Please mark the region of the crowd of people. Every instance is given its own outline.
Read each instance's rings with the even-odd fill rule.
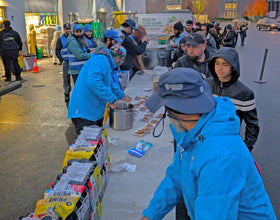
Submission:
[[[274,211],[255,163],[250,153],[253,149],[258,137],[259,127],[254,92],[238,79],[241,72],[238,52],[235,48],[239,34],[242,47],[245,41],[247,27],[244,22],[240,27],[236,24],[227,24],[222,33],[220,23],[194,23],[189,19],[184,26],[180,21],[173,25],[174,34],[169,40],[174,52],[170,62],[169,71],[161,76],[156,91],[146,102],[147,108],[154,113],[162,106],[166,107],[161,121],[167,116],[170,122],[170,126],[174,139],[174,147],[175,151],[173,163],[167,168],[166,176],[155,193],[148,208],[144,210],[142,220],[152,220],[161,219],[176,205],[176,219],[276,219]],[[52,46],[52,50],[55,55],[53,62],[62,64],[63,74],[63,84],[65,100],[68,104],[68,117],[71,118],[78,134],[86,126],[92,125],[103,126],[106,120],[106,108],[117,108],[119,100],[128,101],[128,96],[124,92],[118,79],[118,74],[129,71],[131,80],[136,71],[143,75],[144,68],[139,57],[145,50],[149,41],[145,29],[137,24],[131,19],[127,19],[122,25],[121,33],[114,29],[105,31],[102,43],[98,44],[94,37],[91,25],[85,25],[65,23],[63,27],[63,33],[60,37],[61,27],[57,27],[57,33]],[[12,79],[5,63],[14,62],[22,48],[21,40],[17,32],[13,31],[8,21],[4,21],[4,30],[0,32],[0,44],[7,82]],[[5,49],[8,31],[16,40],[8,45],[14,48]],[[245,121],[245,137],[243,141],[240,135],[240,124]],[[21,79],[19,70],[15,65],[17,80]],[[71,76],[74,84],[73,90],[71,86]]]

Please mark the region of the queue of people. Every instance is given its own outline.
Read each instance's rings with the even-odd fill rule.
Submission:
[[[258,137],[259,131],[258,119],[254,92],[239,80],[240,72],[239,56],[235,46],[240,33],[241,47],[245,43],[247,25],[227,24],[222,34],[219,24],[197,23],[195,29],[192,21],[186,21],[185,27],[180,21],[174,25],[174,38],[176,50],[171,60],[171,66],[169,71],[160,77],[157,90],[146,102],[147,108],[154,113],[163,105],[165,109],[162,119],[169,117],[171,131],[174,138],[175,153],[173,162],[168,168],[165,177],[156,191],[147,209],[144,210],[142,220],[154,220],[161,219],[176,205],[176,219],[256,219],[276,219],[275,213],[253,159],[250,153],[253,149]],[[68,104],[68,117],[71,118],[78,135],[85,126],[94,125],[103,126],[106,118],[106,107],[117,108],[119,100],[128,101],[127,97],[118,82],[116,73],[122,71],[132,71],[133,59],[145,51],[149,40],[143,27],[138,28],[133,20],[127,19],[122,25],[122,36],[115,30],[107,30],[104,34],[103,42],[99,45],[93,35],[93,31],[90,25],[71,24],[67,23],[63,25],[63,35],[56,39],[55,54],[62,66],[63,72],[63,84],[65,100]],[[13,31],[9,21],[4,21],[4,30],[0,32],[0,46],[5,67],[5,74],[7,81],[11,81],[10,68],[11,60],[16,68],[16,80],[22,79],[15,60],[22,48],[21,40],[17,32]],[[7,33],[11,34],[16,40],[9,45],[14,48],[6,48]],[[240,138],[240,125],[245,121],[245,139]],[[75,88],[71,89],[70,74],[74,83]],[[143,73],[143,66],[139,65],[138,70]]]

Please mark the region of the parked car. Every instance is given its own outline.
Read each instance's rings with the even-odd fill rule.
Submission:
[[[265,29],[269,31],[271,31],[273,29],[278,29],[276,30],[280,31],[280,25],[277,21],[270,19],[262,19],[258,20],[258,21],[256,25],[256,27],[258,30]]]

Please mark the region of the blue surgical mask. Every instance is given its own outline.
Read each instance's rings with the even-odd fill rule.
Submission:
[[[171,124],[176,130],[176,131],[180,133],[181,132],[187,132],[188,130],[184,127],[181,125],[180,121],[169,117],[169,120]]]
[[[187,134],[187,129],[183,131],[182,129],[180,132],[171,124],[170,125],[170,129],[175,140],[176,140],[177,144],[182,145],[183,142],[186,134]]]

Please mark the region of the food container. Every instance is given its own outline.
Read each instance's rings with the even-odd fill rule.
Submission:
[[[117,108],[115,109],[110,108],[110,123],[109,121],[110,126],[112,129],[121,130],[126,130],[132,128],[133,124],[133,104],[127,103],[122,103],[119,103]]]
[[[142,59],[145,69],[152,69],[156,66],[168,66],[169,63],[171,59],[171,48],[165,45],[158,45],[157,47],[153,48],[147,47],[143,54],[142,55]]]

